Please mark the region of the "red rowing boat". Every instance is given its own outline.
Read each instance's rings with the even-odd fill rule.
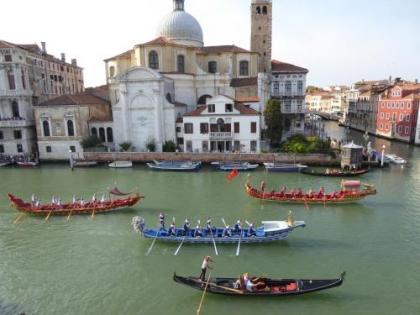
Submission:
[[[324,193],[322,187],[318,193],[302,193],[301,189],[290,192],[278,191],[280,192],[273,191],[269,192],[265,190],[265,185],[263,182],[260,189],[252,187],[248,181],[245,186],[246,192],[252,198],[261,200],[285,203],[306,204],[335,204],[352,203],[360,200],[370,195],[375,195],[377,192],[373,185],[362,183],[359,181],[343,181],[341,185],[341,191],[329,193]]]
[[[123,193],[116,188],[109,191],[109,194],[115,196],[122,198],[110,198],[109,200],[101,201],[82,202],[78,201],[74,202],[59,204],[38,204],[30,202],[26,202],[19,198],[9,193],[8,196],[12,206],[16,208],[19,211],[36,215],[61,215],[94,214],[105,213],[133,206],[145,197],[136,192]]]

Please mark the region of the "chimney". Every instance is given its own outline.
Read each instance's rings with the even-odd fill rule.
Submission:
[[[61,60],[62,62],[66,62],[66,58],[65,53],[61,53]]]
[[[71,59],[71,64],[76,67],[77,65],[77,59]]]
[[[46,42],[41,42],[42,50],[43,53],[47,53],[46,46]]]

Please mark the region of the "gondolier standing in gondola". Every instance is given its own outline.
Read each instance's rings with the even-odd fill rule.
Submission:
[[[212,229],[211,218],[208,218],[206,224],[206,230],[208,235],[212,234]]]
[[[188,219],[185,219],[184,226],[183,225],[184,231],[184,236],[187,236],[189,234],[190,228],[190,224]]]
[[[165,230],[165,215],[162,213],[160,213],[159,217],[159,221],[161,228],[161,230]]]
[[[208,267],[211,271],[212,267],[208,264],[213,261],[211,256],[205,256],[202,263],[201,268],[201,273],[199,277],[202,280],[200,281],[205,281],[205,277],[207,269]]]
[[[234,233],[238,233],[237,234],[241,233],[242,228],[241,223],[240,219],[239,221],[238,219],[236,223],[234,226]]]

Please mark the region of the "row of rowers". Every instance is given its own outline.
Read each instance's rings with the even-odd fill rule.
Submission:
[[[96,195],[95,193],[92,197],[91,202],[87,201],[86,202],[82,196],[80,199],[73,195],[72,200],[72,205],[77,205],[78,203],[81,207],[89,203],[104,203],[110,200],[103,193],[102,196],[99,200]],[[58,207],[58,208],[62,206],[62,203],[61,198],[52,195],[51,204],[49,205]],[[39,198],[34,194],[32,194],[31,201],[33,206],[36,207],[41,207],[41,199]]]
[[[223,219],[224,227],[220,234],[218,230],[212,223],[211,218],[208,218],[205,227],[201,227],[201,222],[199,219],[195,228],[191,228],[191,225],[188,219],[185,219],[184,223],[183,228],[176,228],[175,222],[175,218],[173,218],[172,223],[166,231],[165,225],[165,215],[162,213],[160,213],[159,218],[160,229],[167,232],[169,236],[177,236],[200,237],[230,237],[235,234],[245,236],[256,236],[256,231],[254,228],[254,224],[249,222],[245,221],[248,227],[243,229],[241,221],[239,220],[234,224],[233,228],[227,224],[226,224]]]
[[[280,190],[278,192],[273,189],[269,192],[268,193],[265,189],[265,183],[263,180],[260,185],[260,189],[268,195],[274,195],[279,197],[292,196],[290,197],[303,198],[303,197],[310,198],[321,198],[325,196],[326,196],[325,189],[324,187],[320,187],[319,191],[315,192],[311,189],[310,188],[308,192],[303,192],[301,188],[295,188],[289,191],[288,192],[286,186],[281,186]],[[341,196],[344,192],[342,190],[339,192],[335,191],[330,194],[328,194],[332,197],[337,197]]]

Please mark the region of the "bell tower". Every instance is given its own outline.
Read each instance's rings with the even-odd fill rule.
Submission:
[[[251,51],[258,52],[260,56],[259,55],[259,59],[258,72],[271,72],[272,39],[272,0],[251,0]]]

